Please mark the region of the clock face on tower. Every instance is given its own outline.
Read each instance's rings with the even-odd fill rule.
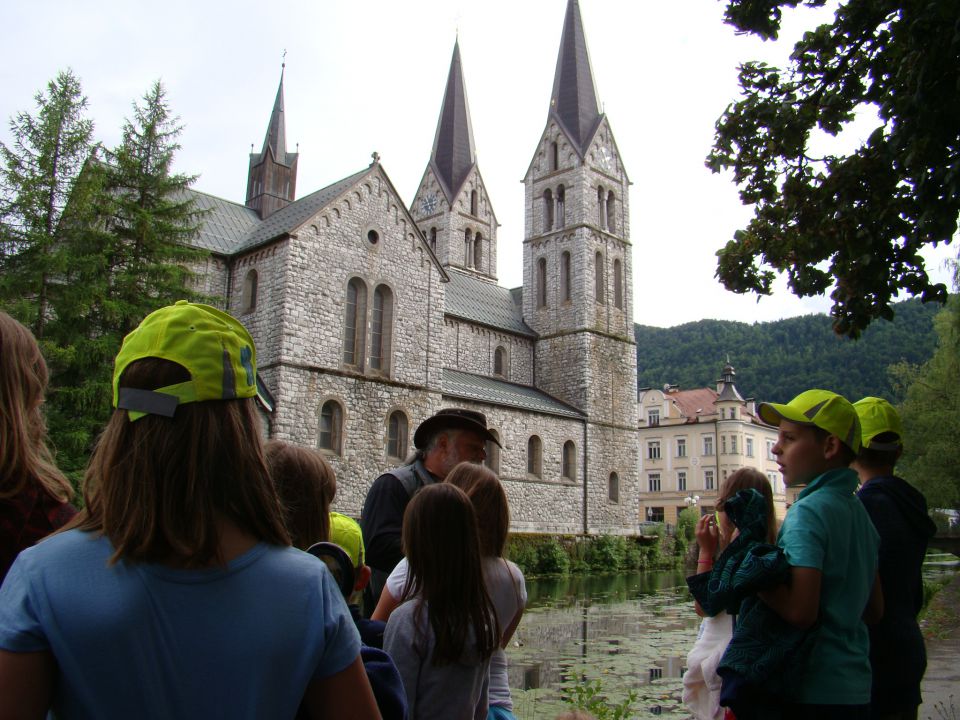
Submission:
[[[436,210],[437,204],[437,199],[435,194],[431,193],[424,196],[421,200],[421,211],[425,214],[431,214]]]

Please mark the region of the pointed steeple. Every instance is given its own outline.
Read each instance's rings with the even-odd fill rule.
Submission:
[[[435,137],[431,159],[431,164],[444,189],[448,202],[453,201],[476,162],[476,155],[459,47],[458,39],[454,48],[442,106]]]
[[[281,78],[261,153],[250,152],[246,201],[246,206],[258,211],[262,220],[295,200],[295,194],[298,153],[287,153],[286,146],[284,112],[284,63],[281,70]]]
[[[582,155],[601,118],[578,1],[568,0],[549,111],[550,115],[557,119]]]

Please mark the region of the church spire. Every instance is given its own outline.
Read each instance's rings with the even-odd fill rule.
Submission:
[[[476,155],[459,47],[458,39],[455,44],[432,152],[431,163],[449,202],[453,201],[476,162]]]
[[[549,112],[564,129],[582,155],[600,120],[601,116],[580,13],[578,0],[568,0]]]
[[[286,146],[284,111],[284,80],[285,64],[283,62],[280,81],[261,153],[250,153],[246,199],[246,206],[256,210],[262,219],[291,203],[295,198],[295,193],[298,153],[287,153]]]

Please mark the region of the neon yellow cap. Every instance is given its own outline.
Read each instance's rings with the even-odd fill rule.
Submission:
[[[903,428],[901,419],[896,409],[886,399],[875,397],[866,397],[853,404],[861,423],[862,444],[864,448],[875,450],[897,450],[902,448]],[[874,439],[884,433],[895,435],[897,439],[889,442],[879,442]]]
[[[804,425],[816,426],[836,436],[855,453],[859,451],[861,444],[861,431],[857,412],[849,401],[837,394],[827,390],[813,389],[802,393],[786,404],[762,403],[758,408],[759,416],[768,424],[778,426],[782,420]]]
[[[329,541],[343,548],[349,556],[355,567],[362,567],[365,563],[365,551],[361,529],[358,523],[350,517],[331,511],[330,516],[330,528]]]

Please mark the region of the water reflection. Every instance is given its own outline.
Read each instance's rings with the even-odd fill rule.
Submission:
[[[698,624],[682,573],[662,572],[613,576],[585,576],[551,579],[528,583],[529,606],[508,655],[517,716],[523,720],[555,717],[562,707],[562,691],[586,680],[601,679],[604,693],[617,703],[632,689],[638,693],[636,717],[672,714],[687,717],[679,700],[686,655],[695,638]]]

